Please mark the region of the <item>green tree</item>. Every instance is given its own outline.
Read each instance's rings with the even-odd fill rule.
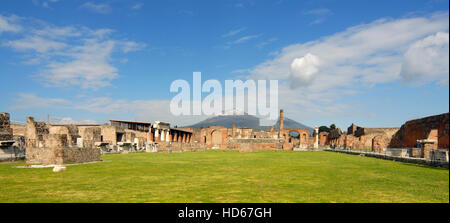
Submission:
[[[331,130],[326,126],[320,126],[319,129],[319,133],[324,132],[328,132]]]
[[[335,124],[331,124],[330,126],[330,130],[332,130],[336,129],[336,125]]]

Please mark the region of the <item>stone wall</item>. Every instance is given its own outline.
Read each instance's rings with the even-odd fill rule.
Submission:
[[[43,145],[44,135],[48,135],[49,133],[49,129],[47,125],[43,122],[35,122],[33,117],[28,117],[27,120],[27,125],[25,135],[25,143],[26,148],[39,148],[43,147]]]
[[[11,127],[10,126],[10,115],[7,113],[0,113],[0,141],[6,141],[13,140],[13,131]]]
[[[409,121],[407,121],[393,137],[391,143],[390,141],[389,147],[397,148],[408,147],[412,147],[416,144],[417,140],[425,139],[429,138],[430,132],[434,129],[438,130],[437,138],[438,144],[438,148],[442,148],[449,149],[449,113],[445,113],[443,114],[437,115]]]
[[[322,146],[327,144],[328,138],[329,133],[327,132],[320,132],[319,135],[319,145],[323,145]]]
[[[383,150],[383,149],[387,148],[390,142],[390,140],[392,139],[385,135],[378,135],[373,138],[372,139],[372,151],[377,152],[382,152]]]
[[[13,131],[13,135],[16,136],[25,136],[26,129],[26,125],[16,124],[11,124],[11,127]]]
[[[178,152],[189,152],[200,151],[204,151],[207,149],[206,148],[205,144],[199,143],[189,143],[171,142],[160,142],[156,144],[157,152],[163,153]]]
[[[78,131],[78,127],[74,125],[59,125],[57,126],[47,125],[49,130],[49,134],[62,134],[67,135],[67,138],[68,146],[76,146],[77,144],[77,138],[78,138],[82,137],[80,136]]]
[[[82,163],[89,162],[100,161],[101,159],[101,153],[99,148],[82,148],[72,147],[70,148],[63,148],[62,153],[63,151],[63,163],[66,164]]]
[[[47,125],[42,122],[35,122],[33,117],[27,117],[26,140],[26,159],[28,163],[34,163],[47,165],[51,164],[60,165],[72,163],[80,163],[96,161],[100,161],[100,149],[95,147],[93,142],[101,139],[100,138],[101,129],[97,127],[85,128],[83,134],[86,137],[81,148],[75,146],[81,146],[76,144],[77,140],[80,137],[77,126],[55,126]]]

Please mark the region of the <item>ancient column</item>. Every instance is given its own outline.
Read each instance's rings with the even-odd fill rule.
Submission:
[[[160,136],[159,131],[158,129],[155,129],[154,141],[157,142],[161,141],[160,140]]]
[[[283,130],[284,116],[283,114],[284,112],[282,108],[280,111],[279,123],[280,121],[279,126],[279,137],[280,139],[283,135],[282,132]]]
[[[280,118],[279,116],[280,120],[279,130],[283,130],[284,120],[284,113],[283,115],[284,111],[282,108],[280,111]]]
[[[170,135],[169,130],[166,130],[166,138],[165,136],[166,142],[168,142],[170,141]]]
[[[314,129],[314,149],[318,149],[319,145],[318,147],[319,143],[319,131],[317,126],[315,126]]]
[[[178,142],[178,132],[175,131],[173,134],[173,140],[174,142]]]
[[[236,126],[234,123],[232,126],[232,137],[235,138],[236,136]]]
[[[165,131],[164,130],[160,130],[160,141],[163,142],[165,141]]]

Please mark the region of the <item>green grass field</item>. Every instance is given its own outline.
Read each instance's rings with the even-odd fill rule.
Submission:
[[[338,153],[328,152],[269,151],[249,153],[241,153],[234,151],[208,151],[165,154],[145,153],[103,155],[103,162],[69,166],[65,172],[55,173],[50,169],[12,168],[26,163],[22,162],[0,164],[0,202],[177,202],[296,202],[444,202],[449,203],[449,170],[418,165]]]

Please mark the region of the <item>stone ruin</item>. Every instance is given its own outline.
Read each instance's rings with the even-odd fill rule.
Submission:
[[[0,160],[5,160],[9,159],[14,155],[15,158],[15,151],[13,147],[14,142],[13,137],[13,132],[11,127],[10,126],[10,115],[7,113],[0,113]]]
[[[193,132],[193,141],[204,145],[206,149],[224,149],[237,150],[243,152],[249,152],[261,150],[293,150],[297,151],[306,150],[314,150],[319,149],[319,140],[318,129],[316,126],[312,137],[307,129],[289,128],[284,128],[283,122],[284,120],[283,111],[281,108],[280,113],[280,122],[279,129],[275,129],[272,125],[268,130],[257,130],[245,127],[237,127],[233,124],[231,129],[221,126],[210,126],[205,128],[195,129],[185,129],[192,132]]]
[[[25,151],[23,143],[23,136],[14,136],[14,130],[10,121],[10,115],[7,113],[0,113],[0,161],[13,160],[21,159],[25,157]]]
[[[27,126],[25,135],[26,141],[26,157],[27,163],[50,165],[59,165],[100,161],[100,149],[94,146],[94,141],[99,139],[99,129],[86,129],[87,133],[87,136],[83,143],[80,143],[80,139],[77,126],[62,126],[52,127],[42,122],[37,122],[31,117],[27,117]]]
[[[347,133],[344,133],[338,129],[333,130],[326,134],[320,134],[320,144],[331,146],[333,148],[348,149],[366,149],[372,152],[401,157],[422,158],[428,160],[432,160],[448,162],[449,144],[449,112],[444,114],[436,115],[408,121],[399,128],[369,128],[357,126],[353,124],[349,127]]]
[[[10,126],[10,115],[7,113],[0,113],[0,141],[9,141],[13,140],[13,132],[11,127]]]

